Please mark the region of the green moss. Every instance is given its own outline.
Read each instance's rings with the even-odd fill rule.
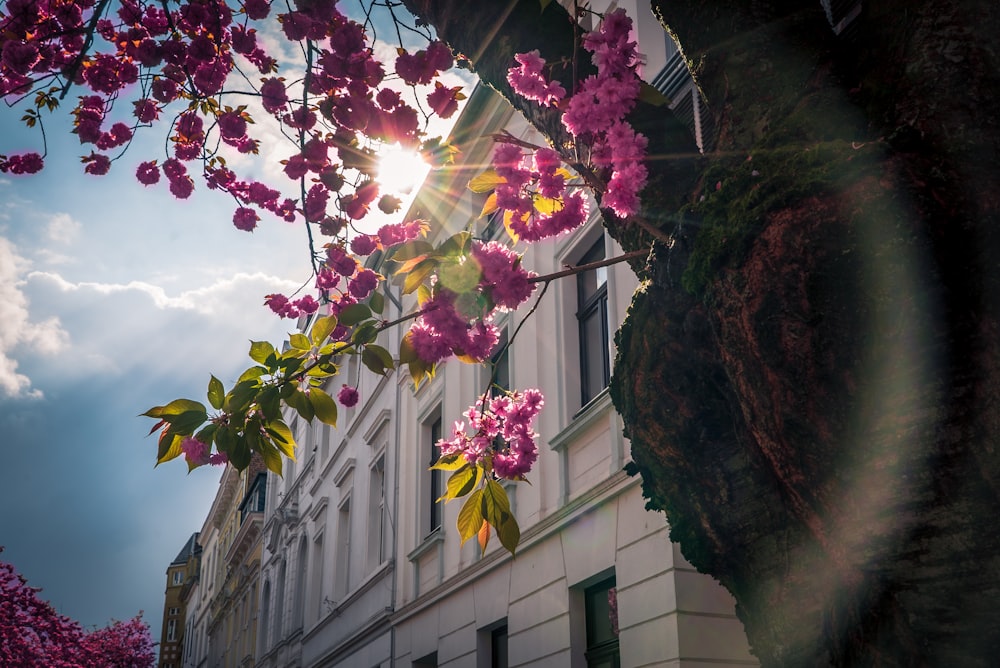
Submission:
[[[813,144],[805,148],[762,150],[753,154],[752,158],[716,162],[703,173],[705,192],[702,200],[682,209],[685,219],[694,221],[697,226],[692,256],[682,279],[683,288],[696,295],[703,295],[712,281],[724,267],[736,267],[741,264],[754,240],[774,212],[799,206],[803,198],[836,192],[855,180],[859,173],[871,166],[875,152],[881,154],[881,148],[857,150],[850,142],[838,140]]]

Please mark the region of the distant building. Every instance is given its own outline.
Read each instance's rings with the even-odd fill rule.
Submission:
[[[223,471],[216,496],[200,533],[203,546],[199,577],[189,593],[188,616],[183,668],[248,668],[255,665],[262,519],[266,490],[266,479],[260,457],[254,457],[249,467],[241,473],[228,465]]]
[[[186,621],[186,608],[185,593],[197,578],[199,557],[201,551],[198,542],[198,532],[191,535],[177,556],[169,565],[167,571],[167,582],[164,601],[163,618],[160,640],[158,668],[180,668],[182,661],[183,638]]]

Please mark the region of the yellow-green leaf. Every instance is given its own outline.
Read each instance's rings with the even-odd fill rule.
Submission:
[[[249,353],[249,356],[255,361],[266,366],[268,363],[268,359],[275,351],[273,345],[266,341],[252,341]]]
[[[295,443],[293,435],[287,424],[280,420],[273,420],[265,424],[265,432],[271,437],[274,444],[283,454],[294,461],[295,459]]]
[[[453,454],[439,457],[435,463],[429,467],[432,469],[447,471],[455,471],[469,464],[462,454]]]
[[[309,389],[308,398],[309,402],[314,410],[315,414],[322,422],[331,426],[336,426],[337,422],[338,412],[337,405],[330,395],[321,389],[315,387]]]
[[[346,326],[351,326],[370,318],[372,314],[370,308],[365,304],[351,304],[343,309],[340,314],[340,323]]]
[[[559,211],[564,207],[562,200],[558,199],[548,198],[537,194],[533,199],[533,205],[535,210],[544,215],[550,215]]]
[[[482,469],[477,466],[468,465],[459,469],[450,476],[446,486],[446,490],[445,500],[449,500],[461,497],[466,495],[474,490],[481,477]]]
[[[301,333],[297,332],[290,335],[289,342],[292,347],[298,350],[302,350],[306,351],[311,349],[312,345],[308,337]]]
[[[457,525],[462,544],[479,532],[484,522],[481,510],[481,490],[476,490],[468,497],[458,514]]]
[[[489,195],[483,205],[479,218],[481,219],[493,213],[498,210],[497,197],[495,192]]]
[[[213,375],[212,374],[208,387],[207,397],[212,407],[217,410],[222,408],[225,396],[225,391],[222,382]]]
[[[314,345],[321,345],[327,338],[336,326],[338,322],[337,316],[333,315],[317,318],[313,324],[310,331],[310,337]]]
[[[501,177],[492,167],[472,178],[469,182],[468,187],[471,191],[478,193],[485,193],[494,190],[498,184],[506,183],[505,177]]]
[[[514,213],[509,210],[504,210],[504,226],[508,235],[515,244],[519,241],[519,235],[514,230],[512,226],[513,217]],[[529,214],[525,213],[520,215],[523,222]]]
[[[403,294],[409,294],[416,290],[436,269],[438,265],[438,260],[430,258],[421,262],[416,266],[406,275],[403,286]]]

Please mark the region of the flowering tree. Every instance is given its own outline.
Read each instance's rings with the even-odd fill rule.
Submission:
[[[149,628],[139,615],[125,622],[117,621],[110,626],[87,633],[73,620],[56,612],[49,603],[38,597],[39,589],[28,586],[26,581],[10,563],[0,562],[0,666],[50,666],[54,668],[141,668],[154,666],[156,658]]]
[[[590,187],[609,231],[626,249],[642,283],[620,333],[612,397],[625,423],[650,506],[665,510],[686,557],[733,592],[755,653],[768,665],[854,665],[885,662],[988,666],[998,650],[1000,531],[995,526],[1000,459],[990,437],[999,421],[1000,317],[995,306],[1000,132],[979,112],[1000,102],[997,16],[985,2],[865,3],[841,16],[839,3],[653,0],[652,7],[693,68],[708,121],[702,156],[691,132],[634,76],[635,56],[622,14],[600,16],[589,33],[561,5],[537,0],[479,4],[474,12],[457,0],[404,0],[417,21],[395,17],[395,57],[376,59],[373,10],[396,11],[395,3],[363,3],[351,20],[329,1],[273,6],[265,0],[158,3],[126,2],[17,0],[5,5],[0,70],[1,94],[29,102],[26,121],[37,126],[73,84],[86,91],[73,110],[89,173],[106,173],[136,132],[158,121],[171,127],[168,155],[140,163],[135,176],[152,188],[163,177],[174,196],[186,198],[198,183],[234,198],[233,224],[248,231],[269,217],[305,223],[313,241],[314,295],[270,295],[268,305],[284,318],[323,311],[284,353],[261,341],[250,347],[255,364],[228,390],[212,378],[207,403],[181,399],[153,409],[161,462],[185,453],[190,466],[225,460],[244,467],[255,450],[276,470],[295,447],[280,410],[282,401],[307,418],[336,421],[336,401],[322,389],[346,354],[357,354],[376,373],[401,365],[420,384],[447,355],[482,361],[496,342],[490,314],[523,302],[544,278],[527,275],[505,247],[479,243],[463,232],[432,246],[422,221],[405,221],[370,234],[354,229],[374,206],[392,212],[399,200],[381,191],[374,156],[383,142],[415,147],[435,162],[449,159],[449,146],[424,134],[429,117],[454,114],[461,92],[438,76],[457,56],[513,103],[550,142],[543,148],[502,140],[493,169],[475,181],[519,243],[572,229],[588,202],[574,185]],[[492,526],[510,550],[518,538],[495,479],[521,476],[534,457],[530,422],[542,398],[527,390],[498,399],[480,398],[443,444],[455,494],[479,499],[462,507],[464,538]],[[405,290],[419,299],[399,352],[374,343],[385,322],[377,275],[358,260],[376,250],[391,258]],[[267,184],[235,174],[225,158],[261,150],[251,131],[267,122],[290,140],[282,161],[288,184]],[[11,173],[33,173],[45,162],[43,152],[3,157],[0,168]],[[263,48],[276,33],[296,50],[291,68]],[[359,400],[351,387],[336,397],[346,405]]]

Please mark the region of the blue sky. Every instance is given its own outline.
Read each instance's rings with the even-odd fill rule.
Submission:
[[[210,373],[229,386],[248,364],[249,340],[282,341],[294,323],[277,319],[262,303],[268,292],[292,292],[310,279],[305,227],[264,215],[253,235],[232,226],[233,201],[198,186],[192,199],[182,202],[169,195],[165,182],[145,189],[132,176],[139,161],[164,157],[165,126],[143,131],[105,177],[86,176],[77,157],[87,153],[70,132],[68,110],[76,100],[72,93],[63,110],[46,119],[47,167],[42,173],[26,177],[0,176],[0,490],[0,560],[10,561],[60,611],[90,628],[143,612],[156,641],[159,637],[167,566],[193,532],[199,530],[214,496],[222,470],[206,466],[189,474],[179,459],[155,468],[156,436],[146,437],[153,421],[138,416],[150,407],[182,396],[203,400]],[[0,154],[42,149],[41,136],[18,122],[24,108],[0,108]],[[259,167],[232,164],[243,177],[274,176],[291,150],[276,147],[273,135],[263,143],[263,154],[276,156]],[[464,72],[445,83],[463,83],[470,94],[472,79]],[[431,134],[447,132],[441,124]]]
[[[181,461],[167,463],[154,470],[156,437],[145,437],[153,421],[137,416],[151,406],[182,396],[203,399],[210,372],[230,384],[246,365],[249,339],[281,340],[291,323],[277,320],[262,304],[265,293],[294,290],[309,278],[304,227],[268,218],[252,236],[231,226],[232,203],[203,189],[187,202],[174,201],[163,185],[146,190],[131,177],[136,163],[157,152],[149,145],[136,146],[103,177],[86,176],[76,158],[82,151],[64,124],[49,126],[48,169],[34,177],[0,177],[0,449],[4,461],[0,478],[0,544],[6,548],[0,558],[13,563],[56,608],[90,628],[143,611],[158,639],[167,565],[203,521],[222,471],[208,467],[189,474]],[[0,117],[4,153],[38,146],[39,137],[17,131],[19,114],[5,109]]]

